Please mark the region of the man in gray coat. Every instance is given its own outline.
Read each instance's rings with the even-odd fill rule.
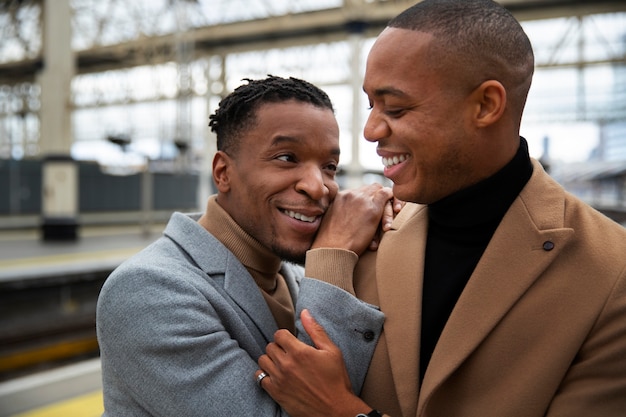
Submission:
[[[218,192],[208,200],[205,213],[196,215],[173,214],[161,238],[117,268],[107,280],[98,299],[97,328],[102,363],[105,417],[164,416],[186,417],[207,416],[278,416],[286,414],[259,385],[266,374],[255,377],[257,362],[278,329],[287,329],[303,340],[307,336],[296,320],[303,308],[310,310],[339,348],[345,348],[351,388],[358,394],[384,318],[379,310],[352,297],[345,291],[320,281],[303,278],[300,263],[318,235],[322,219],[333,201],[345,208],[349,202],[354,214],[336,243],[359,254],[371,243],[392,193],[382,186],[370,186],[353,193],[339,193],[335,177],[339,159],[339,131],[331,102],[325,93],[305,81],[271,76],[263,80],[249,80],[224,99],[210,119],[210,127],[217,135],[217,152],[213,161],[213,176]]]

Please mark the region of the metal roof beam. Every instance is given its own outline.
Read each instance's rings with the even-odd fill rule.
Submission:
[[[89,73],[176,61],[176,44],[182,40],[194,43],[194,58],[211,55],[286,47],[344,40],[352,33],[357,32],[373,37],[381,31],[389,20],[415,2],[402,0],[390,2],[346,2],[342,7],[288,15],[195,28],[183,34],[172,34],[143,38],[108,46],[100,46],[76,52],[77,74]],[[522,21],[560,17],[580,16],[599,13],[626,12],[626,3],[622,0],[544,0],[540,1],[516,0],[504,0],[500,2]],[[31,82],[45,64],[40,56],[36,58],[0,64],[0,84],[14,84],[27,81]]]

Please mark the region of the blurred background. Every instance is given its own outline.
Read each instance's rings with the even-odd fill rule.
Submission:
[[[78,414],[65,410],[63,415],[96,416],[101,412],[97,352],[93,331],[93,313],[98,290],[109,272],[126,257],[156,238],[172,211],[201,211],[212,189],[210,166],[216,143],[208,127],[208,115],[214,111],[220,99],[242,83],[242,78],[262,78],[269,74],[302,78],[321,86],[333,100],[340,126],[342,151],[339,181],[344,188],[384,179],[375,147],[361,136],[369,105],[361,87],[366,57],[373,40],[389,20],[416,1],[383,0],[0,0],[0,299],[0,416],[52,411],[38,408],[87,393],[96,397],[80,406]],[[536,71],[520,132],[529,142],[531,156],[539,158],[553,177],[571,191],[620,223],[626,223],[626,2],[619,0],[500,0],[523,24],[535,49]],[[59,364],[70,366],[69,376],[50,376]]]

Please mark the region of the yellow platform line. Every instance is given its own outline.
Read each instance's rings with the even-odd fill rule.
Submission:
[[[98,346],[97,339],[94,337],[85,339],[64,342],[49,346],[8,355],[0,357],[0,372],[11,371],[40,363],[61,359],[69,358],[80,354],[98,351]]]
[[[39,408],[23,413],[14,415],[11,417],[100,417],[104,411],[102,391],[97,391],[92,393],[87,394]]]

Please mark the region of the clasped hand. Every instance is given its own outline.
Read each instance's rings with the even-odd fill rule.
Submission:
[[[302,325],[313,341],[314,346],[310,346],[300,341],[286,329],[276,331],[274,342],[268,344],[265,355],[260,356],[258,363],[263,372],[269,374],[261,382],[261,386],[291,417],[320,417],[349,415],[353,416],[369,407],[352,392],[349,376],[340,350],[330,339],[322,327],[312,317],[306,308],[301,314]],[[262,371],[258,370],[255,375],[256,378]]]
[[[376,250],[383,232],[388,231],[395,216],[405,204],[394,198],[391,188],[376,184],[371,184],[352,190],[346,190],[339,192],[330,207],[325,214],[312,248],[333,248],[350,250],[360,255],[367,249]]]

